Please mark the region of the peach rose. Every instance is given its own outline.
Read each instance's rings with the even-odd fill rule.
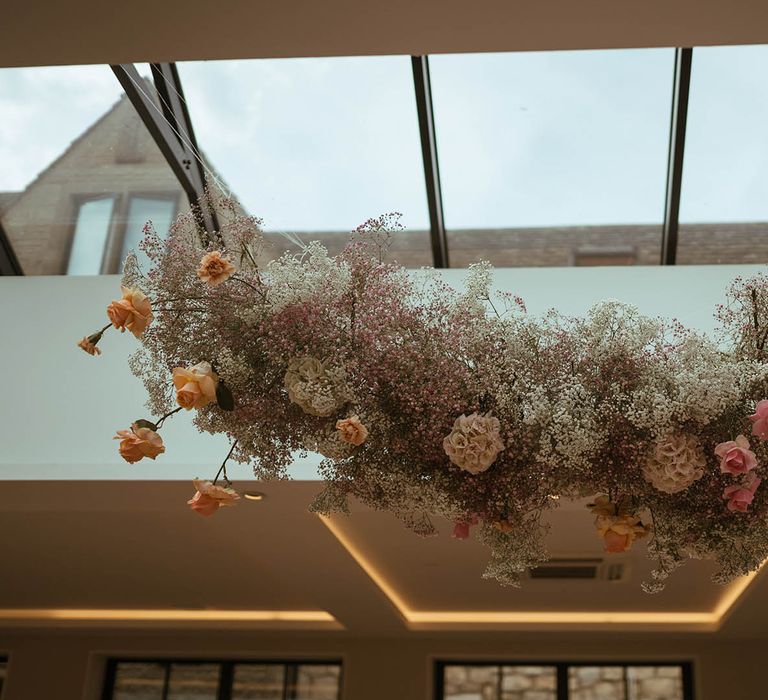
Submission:
[[[719,444],[715,447],[714,452],[721,459],[720,468],[722,473],[728,473],[736,476],[747,473],[758,466],[755,454],[749,449],[750,445],[747,439],[744,435],[740,435],[733,441],[727,441]]]
[[[356,446],[362,445],[368,435],[368,431],[365,425],[361,423],[358,416],[354,415],[349,418],[336,421],[336,428],[339,433],[339,438],[342,442]]]
[[[728,500],[727,509],[733,512],[747,512],[749,506],[752,502],[754,498],[754,494],[762,479],[752,474],[743,485],[735,485],[724,488],[723,498]]]
[[[217,286],[229,279],[235,273],[235,267],[227,257],[222,256],[220,251],[215,250],[206,254],[201,260],[197,272],[197,276],[206,283],[213,287]]]
[[[644,537],[648,534],[649,528],[643,525],[637,517],[632,515],[611,516],[599,515],[595,521],[598,536],[604,540],[604,550],[610,553],[621,553],[629,550],[635,540]]]
[[[130,430],[119,430],[113,439],[120,440],[119,451],[121,456],[128,462],[132,464],[146,457],[154,460],[158,455],[165,452],[165,448],[162,440],[158,433],[148,428],[138,427],[134,423]]]
[[[216,390],[219,379],[208,362],[202,362],[188,369],[179,367],[173,369],[173,383],[176,390],[176,397],[178,405],[188,410],[195,408],[200,408],[216,400]]]
[[[120,286],[123,296],[122,300],[115,300],[111,302],[107,309],[108,316],[113,326],[123,332],[127,329],[137,338],[143,333],[152,320],[151,304],[148,298],[139,290]]]
[[[90,337],[85,337],[81,340],[76,345],[90,355],[94,356],[102,354],[97,345],[91,341]]]
[[[763,440],[768,440],[768,400],[761,400],[756,407],[755,413],[748,418],[752,423],[752,434]]]
[[[191,509],[202,516],[207,517],[211,516],[221,507],[233,506],[240,496],[233,489],[215,485],[209,481],[205,480],[194,479],[193,484],[197,491],[193,498],[187,502]]]

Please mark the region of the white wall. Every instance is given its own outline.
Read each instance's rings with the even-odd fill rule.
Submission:
[[[107,323],[105,309],[110,300],[119,297],[119,278],[114,276],[94,277],[52,277],[0,278],[0,358],[3,368],[0,403],[0,479],[185,479],[208,472],[219,464],[227,449],[225,438],[197,434],[185,413],[174,416],[162,430],[167,450],[155,463],[145,460],[131,467],[121,460],[112,439],[115,431],[146,415],[144,387],[129,371],[126,359],[139,343],[128,333],[107,332],[100,344],[104,354],[92,358],[75,347],[76,341]],[[565,313],[582,314],[598,300],[613,298],[636,305],[646,314],[672,316],[693,327],[709,331],[714,329],[713,312],[730,281],[737,275],[749,275],[761,268],[754,266],[652,267],[519,269],[497,271],[497,287],[521,294],[531,313],[542,313],[552,306]],[[306,479],[316,478],[316,458],[295,465],[294,476]],[[465,271],[451,270],[443,273],[448,281],[460,285]],[[246,478],[251,474],[247,465],[231,469],[232,478]]]

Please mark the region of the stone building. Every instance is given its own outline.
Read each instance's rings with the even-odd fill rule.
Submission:
[[[126,251],[137,244],[146,221],[151,218],[159,230],[166,228],[187,201],[172,171],[128,99],[124,97],[75,140],[20,193],[0,193],[0,218],[25,274],[94,274],[116,272]]]
[[[71,144],[21,192],[0,192],[0,219],[26,275],[117,273],[126,252],[139,242],[145,221],[151,220],[158,231],[166,231],[174,216],[189,204],[175,176],[128,99],[124,97]],[[486,258],[498,267],[537,266],[655,265],[659,262],[661,246],[661,223],[654,225],[575,226],[540,228],[469,229],[448,230],[450,263],[454,267],[462,267]],[[677,261],[681,264],[768,263],[768,222],[747,223],[709,223],[681,225]],[[428,231],[403,231],[392,236],[391,257],[411,268],[433,264]],[[304,241],[319,240],[335,255],[349,240],[345,232],[297,232]],[[272,258],[291,247],[284,237],[266,233],[272,244],[265,253]]]

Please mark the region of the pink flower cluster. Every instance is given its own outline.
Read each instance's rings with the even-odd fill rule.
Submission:
[[[752,472],[758,467],[757,458],[747,438],[743,435],[738,435],[735,440],[723,442],[716,446],[714,452],[720,459],[720,467],[721,473],[742,478],[740,484],[726,486],[722,496],[727,502],[727,507],[730,512],[746,513],[753,500],[757,489],[762,479]],[[752,424],[752,434],[762,440],[768,440],[768,400],[763,400],[757,403],[755,413],[748,418]]]

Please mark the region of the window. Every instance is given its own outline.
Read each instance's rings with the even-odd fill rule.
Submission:
[[[341,662],[270,661],[266,662],[199,661],[167,661],[159,660],[145,661],[111,660],[108,664],[104,695],[104,700],[340,700]]]
[[[160,236],[166,236],[177,212],[178,195],[170,194],[166,196],[138,195],[129,195],[126,206],[124,199],[113,196],[98,197],[82,200],[78,207],[67,271],[68,275],[96,275],[102,273],[118,273],[122,271],[122,264],[129,251],[135,250],[140,263],[146,266],[149,258],[137,247],[143,238],[145,225],[150,222]]]
[[[677,262],[682,264],[737,263],[768,263],[768,133],[764,127],[768,118],[768,92],[765,85],[765,75],[768,68],[768,46],[734,46],[730,47],[703,47],[694,49],[691,68],[691,81],[680,206],[680,220]]]
[[[68,275],[95,275],[101,272],[105,250],[109,236],[115,201],[114,195],[86,200],[79,204],[75,220],[75,224],[67,271]]]
[[[249,213],[262,217],[273,257],[290,246],[285,238],[275,234],[281,231],[297,232],[303,240],[319,240],[334,255],[348,242],[348,233],[368,219],[393,211],[402,212],[405,231],[392,236],[392,256],[410,267],[433,264],[428,233],[429,221],[410,56],[389,56],[185,62],[178,66],[198,142],[220,169],[228,186]]]
[[[602,700],[693,700],[692,671],[689,663],[631,664],[592,664],[570,663],[532,664],[455,663],[441,662],[436,667],[436,700],[594,700],[598,697]]]
[[[158,197],[146,196],[134,196],[130,198],[126,217],[125,230],[118,259],[115,261],[116,271],[120,271],[120,266],[131,249],[136,251],[140,263],[149,263],[146,255],[138,249],[138,245],[143,238],[145,225],[150,221],[156,232],[161,236],[166,236],[177,213],[177,196]]]
[[[173,211],[184,200],[178,180],[108,66],[69,66],[59,67],[0,69],[0,112],[4,115],[0,136],[0,220],[25,274],[98,274],[104,272],[117,272],[124,238],[134,237],[137,226],[130,217],[151,213],[157,227],[168,218],[170,194],[174,202]],[[148,66],[138,66],[146,81],[142,89],[155,96]]]
[[[600,247],[637,246],[639,264],[658,264],[664,203],[674,52],[670,49],[645,49],[430,56],[430,63],[445,217],[452,266],[461,267],[484,258],[499,266],[566,266],[574,263],[574,250],[581,246]]]

